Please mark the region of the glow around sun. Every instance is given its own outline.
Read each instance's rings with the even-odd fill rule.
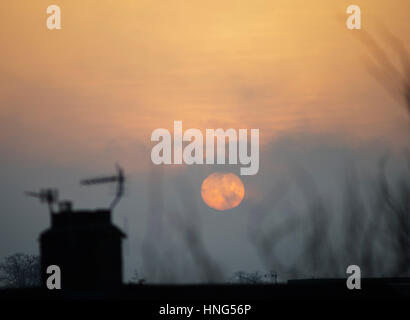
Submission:
[[[243,199],[245,192],[244,185],[241,180],[238,176],[232,173],[226,173],[218,172],[210,174],[203,182],[201,189],[201,195],[204,202],[210,207],[221,211],[231,209],[236,207],[240,204]]]

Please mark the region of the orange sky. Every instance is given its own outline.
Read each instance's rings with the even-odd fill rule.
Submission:
[[[353,3],[361,5],[364,29],[378,39],[382,23],[405,43],[410,41],[409,3],[402,1],[373,0],[365,1],[288,0],[274,1],[249,0],[171,1],[47,1],[15,0],[0,3],[0,40],[0,146],[3,152],[13,156],[41,161],[88,161],[106,156],[109,162],[119,157],[124,164],[136,164],[135,142],[150,147],[150,134],[157,127],[172,128],[173,120],[182,120],[185,128],[260,128],[262,143],[278,136],[296,132],[309,132],[341,135],[348,140],[372,141],[377,140],[400,141],[407,114],[368,73],[363,62],[367,55],[366,48],[356,39],[359,31],[348,31],[344,24],[346,6]],[[46,7],[52,4],[60,5],[62,12],[62,31],[46,30]]]

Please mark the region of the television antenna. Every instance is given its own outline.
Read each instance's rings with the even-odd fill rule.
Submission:
[[[47,203],[49,210],[50,214],[52,214],[53,213],[54,205],[58,203],[58,190],[49,188],[50,189],[41,189],[40,192],[36,192],[28,191],[25,192],[25,195],[32,197],[38,198],[39,199],[41,203]]]
[[[111,211],[116,205],[117,204],[124,193],[124,185],[125,179],[124,170],[118,165],[116,165],[116,175],[111,176],[99,177],[89,179],[85,179],[80,182],[81,185],[85,185],[88,186],[97,184],[112,183],[117,183],[117,187],[115,197],[111,203],[110,207]]]

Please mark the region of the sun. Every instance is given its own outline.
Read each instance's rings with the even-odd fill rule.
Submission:
[[[210,207],[222,211],[234,208],[238,206],[243,199],[245,192],[244,184],[238,176],[232,173],[217,172],[211,174],[203,181],[201,189],[201,194],[203,201]]]

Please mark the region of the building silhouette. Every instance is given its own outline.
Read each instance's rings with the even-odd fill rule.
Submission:
[[[40,234],[40,249],[42,282],[45,286],[48,275],[46,271],[48,266],[53,265],[59,266],[61,271],[61,285],[63,289],[84,290],[105,289],[119,287],[122,283],[122,240],[126,235],[111,222],[111,210],[106,209],[98,210],[80,210],[72,211],[70,203],[61,203],[58,212],[51,212],[51,227]]]

